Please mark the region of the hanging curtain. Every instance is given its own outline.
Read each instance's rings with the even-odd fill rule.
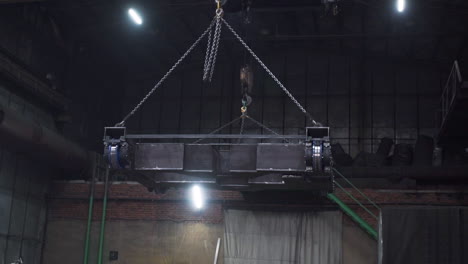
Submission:
[[[311,212],[269,212],[234,210],[225,210],[224,259],[224,264],[286,264],[290,263],[305,264],[341,264],[342,254],[342,216],[340,212],[331,211]]]
[[[408,263],[415,264],[464,264],[468,263],[468,207],[448,207],[426,206],[412,206],[408,207],[382,207],[380,228],[381,232],[379,247],[379,263],[384,264],[404,264]]]

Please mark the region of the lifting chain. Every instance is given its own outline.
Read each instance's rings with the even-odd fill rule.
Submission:
[[[261,60],[244,41],[237,33],[227,22],[224,18],[221,17],[221,20],[232,33],[254,58],[270,76],[280,87],[302,112],[310,119],[314,126],[321,126],[321,124],[320,123],[315,121],[312,117],[305,109],[294,97],[289,91],[269,69]]]
[[[210,47],[211,47],[212,34],[212,30],[210,30],[208,34],[207,47],[205,57],[204,70],[203,75],[203,79],[204,81],[207,80],[208,76],[209,68],[209,64],[211,63],[210,59],[211,61],[210,54],[211,56],[211,51]]]
[[[133,115],[135,114],[135,113],[143,104],[161,85],[169,76],[176,68],[190,53],[199,43],[211,30],[214,24],[215,20],[213,20],[208,27],[192,45],[179,59],[169,70],[158,82],[133,109],[132,111],[125,116],[123,120],[115,125],[116,126],[124,126],[126,121]]]
[[[242,135],[244,130],[245,123],[245,119],[246,115],[244,114],[242,114],[241,119],[240,130],[239,135]],[[241,143],[241,140],[243,139],[239,138],[238,141],[238,143]]]
[[[221,34],[221,29],[222,25],[221,21],[223,13],[223,9],[221,7],[220,1],[216,1],[217,5],[215,21],[215,27],[213,35],[213,38],[211,38],[211,29],[209,34],[206,54],[204,68],[203,81],[211,82],[214,71],[219,45],[220,38]]]
[[[240,130],[239,135],[242,135],[244,131],[245,121],[246,116],[247,118],[247,107],[245,103],[243,101],[243,106],[241,108],[241,119]],[[242,138],[239,138],[238,143],[241,143]]]
[[[210,67],[210,71],[209,80],[211,82],[214,71],[217,56],[219,45],[220,38],[221,34],[221,28],[222,24],[221,21],[221,17],[223,13],[223,9],[218,9],[216,12],[216,24],[215,29],[213,42],[212,57],[212,62]]]
[[[227,22],[223,17],[223,12],[220,0],[216,0],[217,6],[216,14],[215,18],[204,32],[200,36],[169,70],[131,111],[125,116],[123,120],[114,126],[124,126],[126,121],[136,112],[161,85],[177,67],[190,53],[208,33],[208,42],[205,60],[203,80],[211,81],[214,70],[221,32],[222,23],[224,23],[237,39],[280,87],[299,109],[310,119],[314,126],[322,126],[320,123],[316,122],[306,110],[295,98],[289,91],[269,69],[236,32]],[[274,134],[280,135],[249,117],[246,114],[245,116]],[[212,29],[215,25],[214,33],[212,34]]]

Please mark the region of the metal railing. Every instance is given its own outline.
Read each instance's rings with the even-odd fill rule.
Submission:
[[[332,170],[333,174],[339,176],[353,189],[349,191],[344,188],[339,182],[334,179],[333,180],[334,185],[336,186],[351,199],[373,218],[378,222],[381,209],[380,207],[361,191],[350,181],[341,173],[337,169],[333,168]],[[328,193],[327,197],[334,202],[348,215],[360,226],[374,239],[378,239],[378,232],[365,220],[348,206],[333,193]],[[369,208],[357,199],[350,191],[354,191],[367,200],[368,203],[374,207]],[[376,210],[379,213],[375,213]]]
[[[441,111],[440,126],[442,127],[449,113],[451,107],[459,91],[462,80],[457,60],[456,62],[455,60],[453,65],[441,96]]]

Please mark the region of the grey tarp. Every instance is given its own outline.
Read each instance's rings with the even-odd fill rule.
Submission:
[[[468,207],[385,207],[382,209],[381,224],[380,254],[379,259],[381,264],[401,264],[405,263],[418,264],[463,264],[468,263]]]
[[[289,263],[308,264],[340,264],[342,256],[342,216],[340,212],[331,211],[317,212],[268,212],[233,210],[226,210],[225,215],[224,256],[225,264],[285,264]]]

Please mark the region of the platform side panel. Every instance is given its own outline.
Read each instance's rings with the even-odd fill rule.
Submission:
[[[184,166],[184,144],[180,143],[137,143],[135,148],[135,152],[134,154],[135,158],[134,165],[135,170],[183,170]]]
[[[267,143],[263,144],[259,144],[257,148],[257,171],[275,171],[284,172],[305,171],[305,160],[304,153],[305,155],[304,145],[300,144],[272,144]]]

